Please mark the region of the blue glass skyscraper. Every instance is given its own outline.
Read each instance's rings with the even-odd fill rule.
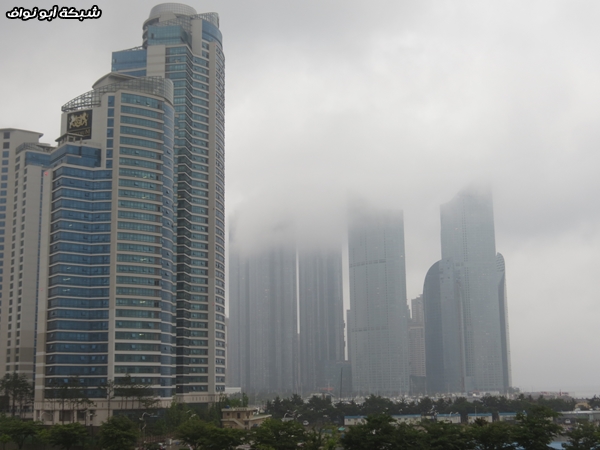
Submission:
[[[190,6],[174,3],[165,3],[154,7],[143,27],[143,46],[113,53],[112,71],[137,76],[160,76],[172,81],[174,86],[175,132],[174,146],[175,156],[175,169],[174,178],[177,202],[177,245],[176,249],[177,275],[176,293],[177,305],[177,393],[185,396],[186,401],[199,402],[213,401],[225,386],[225,236],[224,185],[224,58],[218,14],[214,13],[197,14]]]
[[[94,89],[63,105],[62,130],[57,147],[49,156],[44,176],[51,181],[41,195],[48,210],[41,214],[42,229],[49,230],[49,245],[40,247],[40,279],[44,280],[38,314],[36,377],[36,419],[72,420],[71,411],[56,407],[57,402],[64,404],[65,388],[75,382],[83,391],[80,395],[93,401],[100,421],[107,416],[107,384],[109,380],[121,383],[128,375],[134,384],[145,385],[162,406],[166,406],[175,392],[176,335],[175,268],[175,212],[173,130],[174,118],[172,81],[159,77],[137,77],[110,73],[94,84]]]

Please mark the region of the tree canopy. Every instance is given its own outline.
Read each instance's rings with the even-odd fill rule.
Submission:
[[[134,447],[138,437],[138,430],[135,423],[134,423],[125,416],[116,415],[111,417],[105,422],[101,426],[99,434],[99,442],[104,450],[132,450]]]

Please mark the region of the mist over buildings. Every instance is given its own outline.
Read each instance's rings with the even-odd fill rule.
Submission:
[[[513,1],[491,4],[472,1],[360,2],[346,1],[286,3],[264,0],[249,2],[205,1],[200,9],[219,11],[227,60],[226,115],[227,211],[236,244],[252,249],[291,237],[313,246],[342,245],[345,240],[348,199],[358,197],[378,207],[404,211],[408,299],[421,293],[426,270],[440,258],[440,206],[475,179],[492,185],[497,249],[505,256],[514,385],[529,389],[598,389],[595,328],[600,311],[597,257],[600,246],[600,210],[597,206],[600,121],[600,29],[600,6],[597,2]],[[2,110],[2,124],[44,132],[43,142],[52,142],[57,135],[60,105],[89,89],[89,82],[105,74],[111,51],[138,44],[140,31],[123,25],[135,18],[140,24],[147,15],[147,2],[136,0],[126,2],[101,1],[102,18],[97,21],[48,23],[1,21],[0,48],[7,61],[18,61],[19,70],[3,73],[0,98],[15,107]],[[22,101],[26,92],[29,99],[45,98],[32,116],[32,100]],[[25,7],[54,5],[48,0],[21,3]],[[64,76],[76,69],[78,77]]]

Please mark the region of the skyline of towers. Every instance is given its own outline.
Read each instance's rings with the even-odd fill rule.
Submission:
[[[230,262],[229,369],[228,385],[242,387],[247,393],[303,393],[324,392],[328,389],[339,389],[344,353],[344,336],[341,250],[297,249],[293,241],[267,244],[258,249],[246,250],[236,245],[235,232],[230,237]]]
[[[426,340],[427,384],[429,393],[481,391],[505,393],[510,386],[510,357],[505,286],[504,261],[501,255],[496,253],[492,198],[489,189],[471,187],[460,192],[449,202],[441,206],[441,240],[442,258],[429,269],[424,282],[424,303]]]
[[[40,133],[4,128],[0,201],[2,240],[2,300],[0,357],[5,359],[4,372],[36,373],[36,407],[41,417],[45,409],[43,395],[52,395],[69,376],[78,376],[92,398],[101,398],[103,382],[131,374],[165,400],[175,394],[189,402],[212,402],[225,387],[226,366],[225,311],[224,109],[224,62],[217,14],[197,14],[193,8],[175,3],[155,6],[143,26],[143,46],[112,53],[112,73],[95,82],[93,90],[65,103],[58,147],[39,143]],[[234,312],[229,319],[245,349],[231,352],[232,369],[237,363],[241,374],[255,391],[284,392],[312,391],[328,388],[344,355],[341,254],[298,251],[295,247],[266,250],[250,262],[237,261],[237,307],[247,315],[250,325]],[[510,385],[510,352],[506,306],[504,260],[495,250],[491,198],[462,194],[441,208],[442,259],[428,272],[424,297],[438,303],[425,307],[425,315],[440,326],[425,331],[432,348],[426,371],[435,385],[435,362],[444,374],[437,391],[504,390]],[[409,375],[417,376],[409,362],[409,333],[402,214],[374,212],[352,220],[349,233],[350,310],[348,314],[349,351],[355,392],[390,394],[409,391]],[[435,361],[437,344],[441,358]]]
[[[425,394],[462,393],[476,391],[505,393],[511,385],[510,356],[504,265],[503,255],[496,254],[491,196],[490,191],[471,188],[459,192],[453,200],[441,206],[442,259],[429,268],[424,281],[423,294],[412,300],[411,316],[406,301],[406,283],[402,213],[370,209],[364,206],[353,210],[349,225],[347,258],[350,308],[347,312],[348,359],[352,369],[352,387],[354,394],[371,394],[396,395],[400,393]],[[298,305],[301,322],[307,314],[309,326],[292,332],[298,333],[298,385],[295,392],[304,392],[312,386],[305,381],[316,379],[318,371],[330,373],[324,365],[306,357],[303,348],[323,350],[323,336],[333,328],[325,322],[319,323],[320,305],[305,301],[301,292],[317,292],[321,287],[320,281],[328,278],[328,269],[322,260],[324,252],[308,253],[308,257],[298,250]],[[230,280],[235,283],[244,278],[232,271]],[[233,319],[236,305],[232,298],[231,307]],[[253,340],[248,338],[244,344],[251,348]],[[339,303],[333,302],[328,307],[339,309]],[[279,245],[286,241],[279,236]],[[271,339],[280,339],[272,334]]]

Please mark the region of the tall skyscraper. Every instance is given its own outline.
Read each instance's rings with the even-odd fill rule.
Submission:
[[[341,367],[339,363],[345,360],[344,350],[344,331],[342,277],[342,257],[341,250],[307,250],[299,251],[298,255],[300,332],[299,330],[299,357],[301,384],[303,394],[329,391],[339,393]]]
[[[296,250],[294,245],[284,244],[267,246],[255,251],[244,252],[232,244],[230,254],[230,318],[231,332],[229,336],[228,346],[230,350],[229,360],[230,386],[241,386],[247,393],[268,393],[289,394],[298,392],[298,352]]]
[[[426,276],[423,290],[425,327],[427,390],[429,394],[444,393],[465,392],[472,389],[472,382],[466,366],[466,328],[471,321],[464,310],[460,289],[461,285],[458,276],[450,260],[443,260],[435,263],[429,270]]]
[[[58,421],[56,402],[73,376],[95,405],[95,423],[107,417],[106,384],[130,376],[133,382],[147,385],[162,407],[168,406],[174,397],[189,404],[214,402],[225,387],[226,340],[225,335],[224,149],[224,60],[216,13],[198,14],[188,6],[170,3],[154,7],[144,25],[143,46],[113,54],[113,71],[95,83],[92,90],[64,104],[60,137],[56,149],[36,143],[39,134],[6,129],[10,165],[14,164],[14,193],[11,267],[27,261],[30,265],[11,276],[6,329],[12,340],[4,351],[18,354],[5,369],[35,372],[35,419],[47,421]],[[34,335],[35,358],[29,349],[12,349],[12,342],[20,346],[21,333]],[[21,327],[20,314],[26,312],[39,319]],[[13,154],[10,147],[21,144]],[[24,242],[25,232],[33,238]],[[27,276],[28,287],[21,286]]]
[[[143,46],[113,53],[112,70],[118,72],[136,76],[158,76],[172,80],[174,87],[173,96],[175,115],[174,153],[175,157],[174,178],[177,205],[176,251],[177,343],[177,392],[185,401],[200,402],[216,399],[216,395],[224,390],[226,350],[225,329],[225,240],[224,183],[224,58],[218,14],[214,13],[198,14],[191,6],[175,3],[166,3],[154,6],[143,26]]]
[[[411,393],[425,393],[426,389],[425,385],[426,369],[425,346],[424,323],[423,296],[421,295],[411,300],[411,316],[409,322],[410,369]]]
[[[42,204],[41,237],[49,236],[49,245],[41,245],[38,251],[40,287],[38,306],[35,411],[37,420],[59,421],[57,403],[74,376],[87,396],[95,402],[98,420],[103,420],[107,413],[105,386],[108,380],[118,381],[128,374],[135,383],[146,384],[160,401],[158,406],[166,407],[175,393],[175,269],[174,258],[175,196],[173,180],[173,86],[171,81],[160,77],[137,77],[109,73],[94,84],[93,89],[63,105],[60,145],[44,158],[43,190],[39,195]],[[64,415],[59,420],[72,420]]]
[[[503,385],[508,388],[512,386],[512,375],[511,366],[510,347],[507,298],[506,289],[506,282],[505,263],[503,255],[497,252],[498,293],[500,313],[500,323],[503,365]]]
[[[352,366],[352,382],[355,393],[396,395],[400,393],[409,393],[409,383],[408,309],[406,295],[406,285],[403,216],[401,212],[357,211],[351,219],[349,230],[350,297],[350,308],[348,315],[349,358]]]
[[[510,359],[509,354],[504,271],[504,261],[500,254],[496,254],[492,199],[490,190],[473,187],[462,191],[451,201],[441,207],[441,226],[442,260],[433,265],[427,274],[424,287],[427,371],[429,393],[440,392],[464,392],[469,391],[506,392],[510,383]]]
[[[0,360],[6,363],[0,366],[0,377],[15,372],[33,380],[35,369],[36,330],[40,297],[40,287],[46,282],[39,277],[40,250],[48,245],[48,233],[44,231],[48,220],[43,211],[47,211],[48,204],[44,202],[43,193],[50,183],[49,178],[44,172],[44,168],[49,162],[49,154],[55,147],[39,143],[40,133],[15,129],[0,129],[0,140],[2,146],[0,194]]]

